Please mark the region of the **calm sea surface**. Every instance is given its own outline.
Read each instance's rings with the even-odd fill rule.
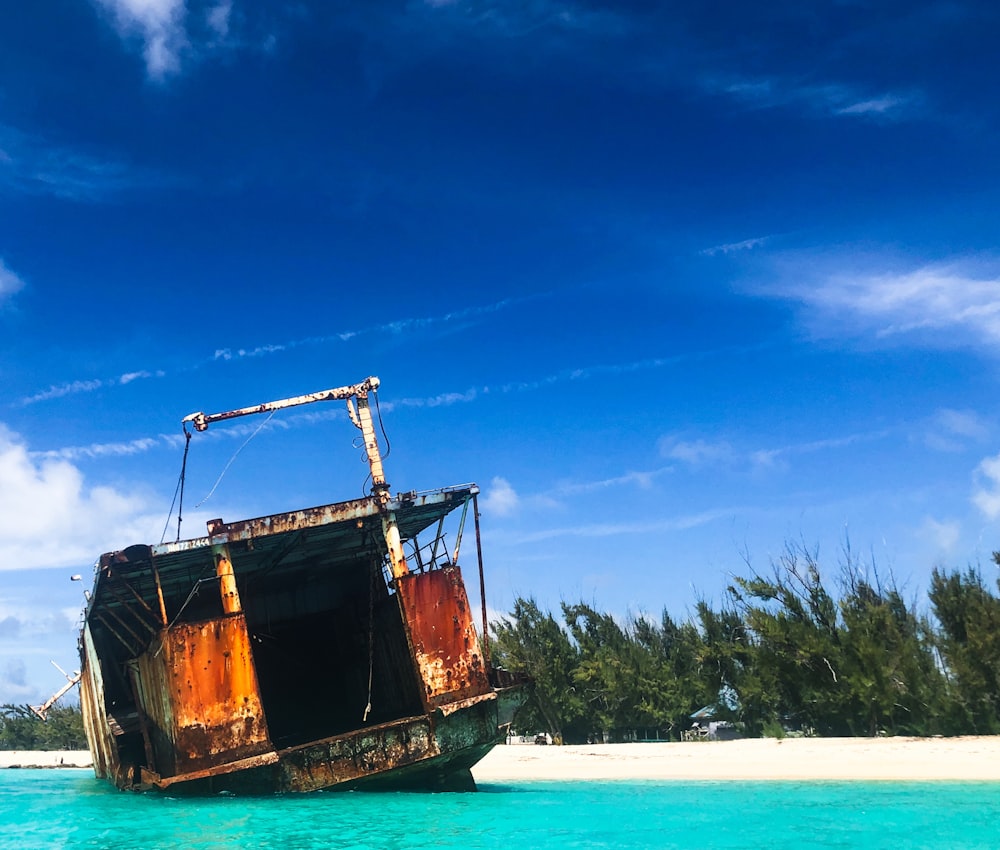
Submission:
[[[486,784],[475,794],[446,794],[331,792],[303,796],[183,798],[116,791],[86,770],[0,770],[0,847],[9,848],[283,848],[503,848],[507,850],[582,848],[911,848],[1000,848],[1000,783],[596,782],[529,782]]]

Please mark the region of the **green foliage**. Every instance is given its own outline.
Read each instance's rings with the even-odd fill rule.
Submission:
[[[846,548],[833,588],[824,580],[817,554],[790,544],[765,576],[752,570],[734,579],[726,602],[720,609],[700,600],[693,621],[676,622],[665,610],[658,625],[643,616],[623,623],[585,603],[561,605],[562,623],[531,600],[518,599],[510,615],[493,624],[495,656],[502,665],[535,678],[534,695],[517,722],[524,731],[548,730],[557,741],[616,740],[652,734],[676,739],[691,726],[691,713],[704,706],[714,706],[714,718],[734,720],[747,735],[821,734],[826,735],[916,735],[1000,733],[1000,597],[987,588],[977,570],[949,573],[935,569],[929,595],[933,619],[920,613],[915,602],[908,602],[892,577],[881,577],[874,564],[863,566]]]
[[[55,707],[47,712],[46,720],[42,720],[26,705],[5,704],[0,707],[0,750],[86,750],[87,745],[80,708],[75,706]]]
[[[956,572],[948,574],[936,569],[933,574],[929,595],[935,616],[940,626],[937,642],[947,676],[947,685],[953,711],[951,719],[956,729],[983,734],[1000,733],[1000,600],[987,587],[978,571],[971,568],[964,573]]]
[[[535,679],[532,694],[520,717],[522,725],[537,729],[547,729],[556,740],[562,740],[565,733],[574,739],[578,733],[586,734],[583,700],[576,692],[573,674],[578,662],[578,650],[549,612],[542,613],[534,599],[517,598],[511,616],[494,623],[494,660],[507,669],[516,672],[526,672]]]

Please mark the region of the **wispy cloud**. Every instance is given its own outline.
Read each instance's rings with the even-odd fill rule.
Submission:
[[[988,425],[975,411],[967,410],[940,409],[928,420],[923,437],[924,444],[937,451],[956,452],[965,449],[969,443],[980,443],[988,439],[991,430]]]
[[[305,337],[285,342],[263,344],[250,348],[225,348],[216,350],[212,359],[229,361],[244,358],[253,358],[286,351],[300,347],[347,341],[363,336],[387,334],[397,335],[420,330],[483,318],[510,308],[543,298],[549,297],[550,293],[538,293],[527,296],[503,299],[489,304],[472,306],[435,316],[415,317],[394,320],[367,327],[341,330],[329,335]]]
[[[668,435],[659,440],[659,451],[662,456],[671,459],[681,461],[693,466],[698,466],[732,462],[736,457],[736,452],[728,441],[708,441],[700,438],[692,440],[685,440],[676,435]]]
[[[709,256],[724,255],[732,253],[745,251],[764,246],[772,237],[767,236],[746,239],[738,242],[722,244],[704,250],[699,253],[705,256]]]
[[[768,347],[767,343],[750,346],[726,346],[721,348],[687,352],[674,355],[615,364],[600,364],[564,370],[556,373],[527,380],[509,382],[493,387],[484,387],[483,392],[517,393],[547,388],[557,383],[587,380],[597,377],[613,377],[662,368],[714,358],[744,355],[750,352],[762,350]]]
[[[562,537],[575,537],[592,538],[653,533],[667,531],[683,531],[711,523],[740,513],[744,509],[732,508],[723,508],[655,520],[614,523],[599,523],[549,528],[522,535],[512,540],[513,543],[522,545]]]
[[[396,406],[402,407],[429,408],[448,406],[459,403],[467,403],[475,400],[480,394],[474,387],[463,392],[450,392],[424,398],[408,397],[385,405],[386,409],[391,409]]]
[[[153,185],[164,181],[145,171],[110,158],[100,158],[82,151],[52,144],[48,140],[26,134],[14,128],[0,124],[0,187],[25,194],[54,196],[62,199],[85,202],[98,201],[130,188]]]
[[[405,397],[401,399],[380,401],[382,411],[389,412],[399,407],[430,409],[473,402],[492,393],[512,393],[529,392],[561,382],[584,380],[594,377],[625,374],[647,369],[661,368],[693,360],[744,351],[748,349],[726,348],[619,364],[610,364],[574,369],[532,380],[502,384],[496,387],[485,386],[441,393],[424,397]],[[154,437],[146,437],[124,442],[103,443],[59,448],[33,453],[38,458],[76,459],[131,455],[163,446],[176,446],[183,437],[179,435],[161,435]],[[116,384],[126,384],[143,377],[162,377],[164,371],[128,373],[110,380],[80,381],[48,389],[22,400],[24,405],[77,392],[85,392]],[[268,422],[266,430],[304,425],[344,416],[344,412],[339,407],[334,410],[301,412],[282,419],[276,418]],[[255,425],[228,424],[225,428],[206,432],[209,439],[225,434],[231,437],[245,435],[256,429]],[[662,470],[651,473],[629,473],[635,477],[660,474]]]
[[[182,437],[171,438],[166,435],[161,435],[155,438],[140,438],[129,441],[105,443],[95,443],[84,446],[69,446],[56,449],[32,452],[30,456],[37,460],[61,460],[74,461],[82,459],[93,459],[109,457],[121,457],[134,455],[147,452],[153,448],[176,445]]]
[[[875,431],[858,433],[766,448],[744,449],[734,447],[728,440],[699,438],[685,438],[679,435],[667,435],[661,438],[658,445],[661,455],[696,468],[704,466],[748,466],[758,468],[771,468],[781,466],[792,456],[848,447],[858,443],[884,439],[894,433],[890,428]]]
[[[525,495],[518,492],[506,478],[494,476],[481,503],[485,509],[499,516],[511,516],[523,508],[534,511],[563,509],[567,498],[619,488],[638,488],[645,491],[651,488],[658,477],[673,471],[672,466],[645,471],[631,471],[604,479],[588,481],[566,481],[544,491]]]
[[[471,29],[510,39],[528,36],[541,32],[566,32],[604,37],[629,28],[627,19],[611,8],[599,8],[562,0],[513,4],[488,0],[425,0],[421,5],[440,21],[443,15],[457,29]],[[419,7],[410,7],[414,12]]]
[[[630,471],[620,475],[598,480],[578,482],[565,482],[561,483],[542,494],[543,498],[550,499],[603,491],[608,489],[622,487],[637,487],[644,490],[652,487],[656,479],[673,471],[673,466],[667,466],[645,471]]]
[[[882,92],[878,93],[863,92],[842,84],[812,84],[776,76],[772,77],[733,79],[710,77],[703,79],[703,87],[711,92],[724,94],[750,107],[764,109],[788,107],[796,107],[816,115],[838,116],[900,120],[916,114],[923,98],[915,93]]]
[[[833,272],[819,278],[807,268],[787,269],[785,275],[792,283],[780,284],[768,293],[798,302],[807,309],[806,320],[818,335],[862,333],[883,340],[905,337],[924,340],[947,347],[972,344],[1000,350],[1000,272],[995,267],[974,269],[967,262],[924,266],[906,271],[884,271]]]
[[[301,347],[348,341],[366,335],[387,333],[396,335],[483,318],[509,308],[547,296],[546,292],[518,298],[510,298],[484,305],[477,305],[435,316],[401,319],[366,328],[341,331],[331,335],[305,337],[281,343],[267,343],[250,348],[218,349],[209,358],[187,368],[196,369],[215,362],[264,357]],[[108,387],[126,385],[138,380],[166,376],[166,370],[145,370],[128,371],[115,378],[100,378],[82,379],[48,387],[20,400],[22,406],[75,394],[89,392]],[[428,399],[403,399],[397,405],[431,407],[471,400],[475,397],[475,389],[461,393],[451,393]]]
[[[162,370],[141,370],[125,373],[115,378],[78,380],[59,385],[54,385],[21,399],[19,403],[23,406],[76,394],[90,392],[106,387],[127,385],[142,379],[165,377],[166,372]]]
[[[845,448],[863,442],[877,441],[887,438],[894,432],[890,429],[883,429],[875,431],[856,433],[838,437],[809,441],[773,448],[756,450],[750,453],[750,460],[756,465],[762,467],[773,467],[788,456],[806,454],[833,449]]]
[[[24,281],[13,271],[7,266],[2,258],[0,258],[0,307],[16,293],[24,287]]]

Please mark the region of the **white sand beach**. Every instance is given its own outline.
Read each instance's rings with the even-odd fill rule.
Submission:
[[[532,780],[597,780],[630,779],[729,780],[973,780],[1000,781],[1000,736],[970,737],[951,738],[806,738],[567,746],[510,745],[497,747],[472,769],[477,782]],[[89,767],[92,761],[87,751],[0,751],[0,767]]]
[[[0,768],[27,768],[92,767],[92,760],[89,751],[37,751],[24,750],[20,751],[0,751]]]
[[[526,780],[625,779],[736,780],[1000,780],[1000,736],[947,738],[831,738],[757,739],[669,743],[569,746],[512,745],[495,747],[472,771],[478,782]]]

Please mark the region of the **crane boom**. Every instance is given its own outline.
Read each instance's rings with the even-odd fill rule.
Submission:
[[[244,416],[270,412],[319,401],[342,400],[347,401],[347,411],[352,423],[362,432],[365,450],[371,473],[373,494],[381,506],[383,531],[392,572],[395,578],[407,574],[408,570],[394,513],[387,508],[390,498],[389,486],[385,479],[381,457],[368,400],[369,393],[376,392],[380,383],[377,377],[371,376],[359,383],[219,413],[207,414],[199,411],[183,418],[182,423],[192,422],[196,431],[204,431],[213,423]]]
[[[369,392],[376,391],[379,385],[379,378],[372,376],[357,384],[321,391],[219,413],[207,414],[199,411],[183,418],[182,422],[192,422],[197,431],[205,431],[213,423],[243,416],[264,413],[320,401],[349,400],[355,397],[365,398]]]

